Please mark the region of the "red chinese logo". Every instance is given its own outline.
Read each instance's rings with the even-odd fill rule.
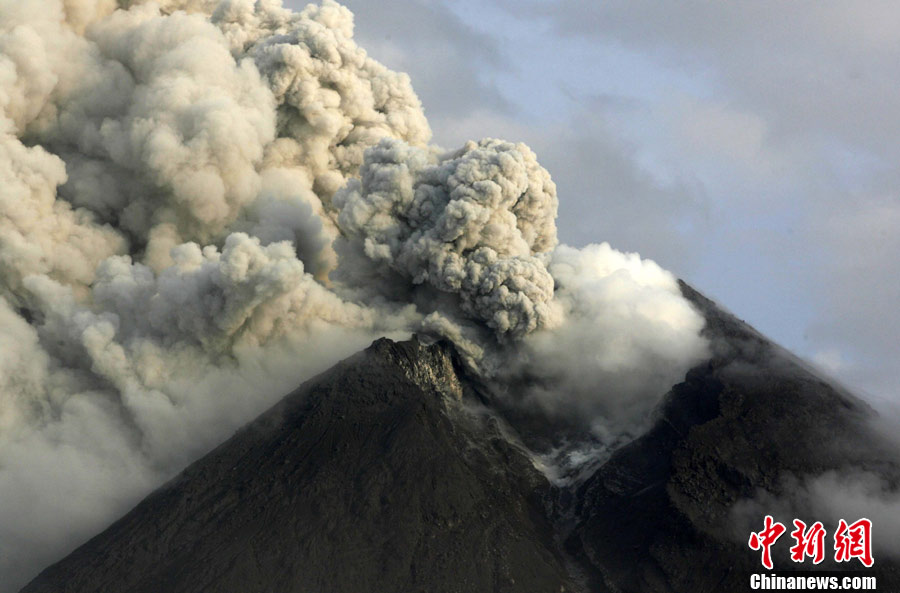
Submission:
[[[863,518],[851,524],[841,519],[834,537],[835,562],[842,563],[858,559],[866,568],[874,565],[871,542],[872,523],[869,519]],[[825,542],[826,531],[822,523],[818,521],[809,526],[800,519],[794,519],[793,524],[795,528],[790,534],[796,543],[790,549],[791,560],[798,563],[804,562],[807,557],[812,558],[814,565],[823,562],[825,555]],[[748,544],[752,550],[761,551],[761,563],[768,571],[773,569],[771,548],[786,531],[786,527],[782,523],[775,521],[771,515],[765,515],[763,530],[751,533]]]
[[[871,567],[874,563],[871,548],[871,534],[872,522],[864,518],[849,525],[842,518],[839,522],[834,545],[836,562],[848,562],[854,558],[859,559],[861,563],[867,567]]]
[[[773,566],[770,547],[786,532],[786,528],[781,522],[774,522],[772,515],[766,515],[764,522],[764,529],[759,532],[752,532],[749,539],[749,547],[754,550],[762,550],[762,563],[764,567],[771,570]]]
[[[790,533],[796,543],[790,550],[791,558],[794,562],[803,562],[806,556],[813,558],[814,564],[819,564],[824,560],[825,552],[824,540],[826,532],[821,522],[817,522],[808,528],[804,522],[798,519],[794,519],[793,523],[796,529]]]

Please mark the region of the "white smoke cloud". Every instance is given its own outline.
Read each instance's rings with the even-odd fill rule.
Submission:
[[[536,332],[524,339],[513,368],[516,373],[534,378],[525,401],[537,403],[549,413],[567,413],[590,419],[596,436],[603,441],[615,440],[625,433],[634,434],[647,419],[647,412],[671,386],[683,379],[685,370],[708,357],[707,342],[699,336],[705,322],[681,295],[676,279],[652,261],[617,251],[604,243],[577,249],[562,245],[554,251],[549,270],[556,282],[555,303],[562,311],[563,322],[551,331]]]
[[[778,495],[761,489],[751,498],[740,500],[731,510],[731,534],[734,541],[745,542],[748,533],[758,528],[760,518],[769,513],[788,526],[795,517],[807,522],[821,520],[832,538],[838,523],[842,518],[850,524],[863,517],[872,521],[872,553],[877,567],[880,559],[900,559],[900,492],[895,475],[891,479],[892,469],[886,471],[868,470],[860,467],[826,471],[821,474],[799,477],[789,474],[781,476],[782,493]]]
[[[38,570],[99,529],[176,471],[308,377],[383,335],[402,338],[418,330],[454,340],[473,367],[490,380],[535,379],[519,403],[555,414],[588,417],[598,433],[627,433],[705,351],[701,317],[680,296],[673,278],[654,264],[601,245],[580,250],[556,245],[556,187],[526,145],[484,139],[447,154],[428,144],[431,132],[407,76],[387,70],[354,44],[351,12],[329,0],[294,14],[275,0],[187,0],[115,3],[110,0],[0,0],[0,584],[0,591],[13,591]]]
[[[842,518],[851,523],[860,518],[869,518],[873,524],[873,554],[882,553],[894,558],[900,558],[900,491],[896,484],[889,484],[886,480],[874,473],[860,471],[841,474],[834,472],[828,472],[809,481],[807,486],[812,505],[817,517],[823,517],[835,523]]]

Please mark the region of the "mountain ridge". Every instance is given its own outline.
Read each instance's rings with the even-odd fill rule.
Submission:
[[[444,398],[459,399],[462,386],[455,385],[452,356],[446,345],[423,346],[417,341],[396,343],[383,339],[305,384],[153,494],[108,529],[42,574],[22,591],[369,591],[470,590],[529,591],[537,582],[545,590],[572,590],[537,491],[547,486],[522,453],[500,436],[495,424],[473,417],[447,419]],[[493,467],[514,467],[500,480]],[[477,434],[468,423],[481,425]],[[435,387],[425,393],[419,385]]]
[[[867,428],[874,411],[863,401],[814,374],[798,360],[682,282],[681,291],[705,316],[713,357],[693,370],[660,401],[650,430],[617,450],[585,481],[568,486],[554,485],[537,469],[534,457],[518,439],[516,418],[507,419],[448,342],[381,340],[306,383],[150,496],[112,526],[39,575],[21,593],[255,591],[591,591],[602,592],[745,591],[750,572],[761,572],[758,555],[746,547],[746,535],[759,524],[735,513],[738,504],[766,492],[785,499],[789,512],[803,507],[784,479],[867,466],[885,476],[900,476],[893,450]],[[881,555],[877,565],[881,586],[900,583],[896,562]],[[780,569],[788,559],[786,536],[775,547]]]
[[[828,470],[848,470],[874,463],[884,474],[900,475],[895,453],[887,442],[879,442],[868,424],[875,413],[865,402],[815,375],[795,357],[682,282],[682,291],[708,319],[704,333],[712,342],[713,358],[695,368],[665,396],[658,409],[658,421],[649,431],[617,451],[589,480],[579,487],[579,523],[566,543],[571,552],[588,558],[604,582],[620,591],[745,591],[750,573],[762,571],[758,556],[747,548],[746,539],[752,529],[761,529],[762,513],[748,521],[735,515],[735,505],[765,492],[789,499],[793,494],[784,482],[786,476],[819,475]],[[788,500],[781,519],[789,525],[792,516],[810,518],[806,500]],[[786,536],[774,547],[779,569],[795,569],[787,551],[790,539]],[[896,562],[886,558],[879,566],[883,584],[899,584]]]

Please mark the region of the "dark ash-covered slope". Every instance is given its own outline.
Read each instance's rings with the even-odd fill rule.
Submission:
[[[796,516],[809,519],[791,485],[829,470],[864,469],[896,481],[900,473],[895,452],[868,427],[873,413],[864,403],[809,371],[802,363],[685,285],[682,292],[704,313],[714,355],[663,398],[650,431],[614,453],[589,479],[568,489],[552,488],[508,431],[517,425],[525,442],[547,441],[546,435],[525,434],[540,424],[508,416],[509,424],[473,410],[492,401],[489,392],[466,375],[450,345],[381,341],[308,383],[147,499],[114,525],[39,576],[22,593],[215,593],[515,591],[607,591],[648,593],[746,591],[750,572],[760,572],[759,557],[745,546],[750,528],[762,528],[755,514],[742,523],[735,507],[766,492]],[[897,567],[875,549],[880,589],[900,590]],[[785,567],[789,536],[776,546],[776,568]]]
[[[636,593],[748,591],[750,574],[762,571],[758,552],[751,551],[746,544],[750,531],[762,529],[762,515],[769,511],[790,528],[793,516],[811,523],[824,517],[814,517],[798,485],[829,470],[848,472],[867,470],[895,481],[900,475],[900,460],[894,447],[875,434],[870,425],[874,412],[863,402],[809,370],[806,365],[683,283],[682,291],[707,318],[706,332],[715,353],[708,363],[697,367],[662,400],[655,425],[644,435],[617,451],[575,494],[574,513],[578,520],[566,543],[569,550],[594,567],[595,587]],[[880,588],[900,591],[900,573],[894,560],[882,555],[876,564]],[[811,562],[793,567],[788,549],[794,542],[786,533],[774,547],[775,569],[812,569]],[[762,498],[758,511],[742,517],[735,504]],[[863,568],[857,564],[843,570]]]
[[[383,340],[308,383],[152,495],[107,530],[40,575],[23,590],[29,593],[310,593],[524,591],[573,591],[541,502],[546,482],[524,455],[499,436],[496,424],[467,413],[456,403],[464,388],[457,375],[451,348],[440,343],[427,348],[414,341],[398,343]]]

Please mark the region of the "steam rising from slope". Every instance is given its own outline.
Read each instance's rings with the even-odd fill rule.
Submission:
[[[601,245],[580,250],[556,245],[556,187],[526,145],[484,139],[447,154],[428,144],[431,132],[407,76],[386,70],[353,43],[351,13],[330,0],[294,14],[275,0],[190,0],[156,3],[75,0],[0,1],[0,581],[13,589],[46,563],[115,517],[153,487],[307,377],[379,336],[425,331],[454,339],[484,379],[499,381],[526,375],[538,386],[519,399],[553,414],[587,415],[606,435],[641,418],[664,391],[705,355],[700,316],[682,299],[672,276],[651,263]]]
[[[577,249],[563,245],[555,250],[548,268],[556,283],[554,303],[561,311],[558,315],[562,320],[552,332],[535,332],[524,339],[513,372],[529,380],[528,400],[538,405],[549,414],[571,414],[591,420],[594,433],[603,440],[612,439],[623,433],[634,435],[647,419],[646,413],[670,387],[684,378],[685,361],[699,362],[704,351],[697,338],[705,323],[680,294],[675,278],[652,261],[640,259],[639,255],[620,253],[605,243]]]

